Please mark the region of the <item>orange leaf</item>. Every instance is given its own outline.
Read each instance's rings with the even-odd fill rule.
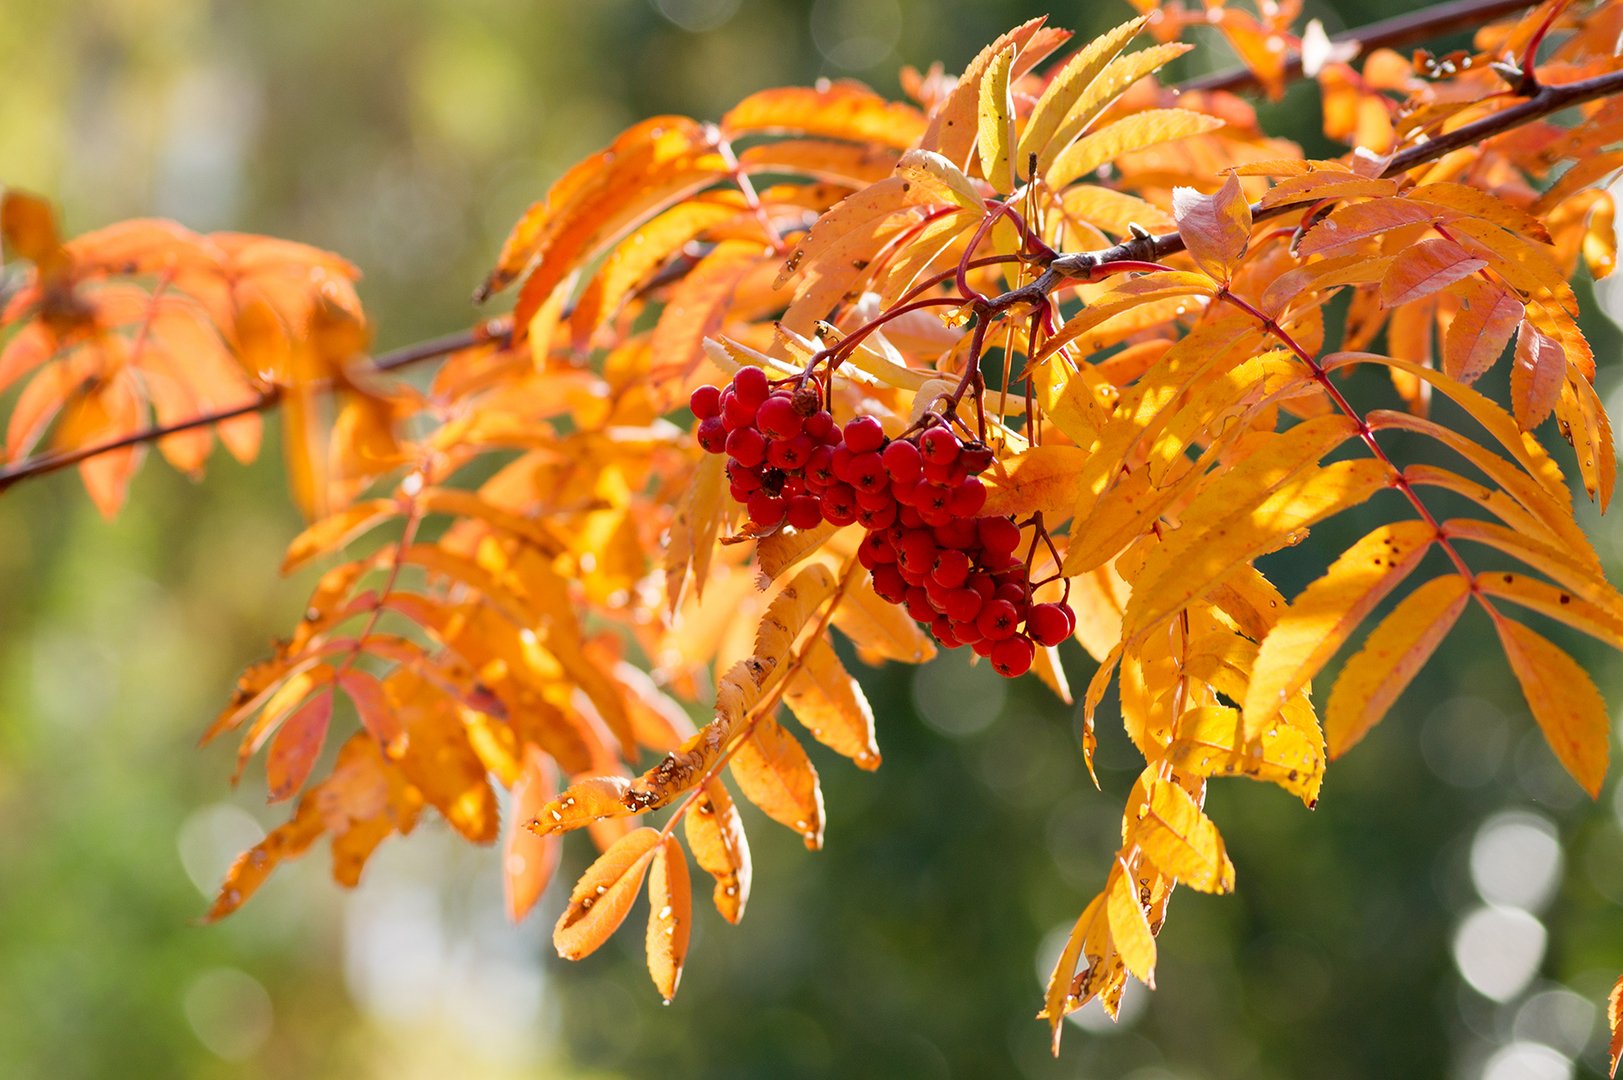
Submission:
[[[684,832],[695,859],[701,867],[715,878],[713,898],[717,910],[729,923],[738,924],[748,901],[752,874],[750,853],[741,818],[732,797],[719,779],[706,780],[693,804],[683,818]]]
[[[630,788],[630,779],[617,776],[590,777],[576,782],[543,804],[524,821],[530,830],[542,837],[579,828],[605,818],[624,816],[633,810],[624,803],[624,797]]]
[[[1043,512],[1050,527],[1072,515],[1079,496],[1078,486],[1082,477],[1081,468],[1089,456],[1088,451],[1071,446],[1050,444],[1034,447],[999,462],[995,470],[982,477],[987,483],[987,501],[981,512],[985,516],[1013,515],[1024,518],[1034,511]]]
[[[1394,229],[1435,220],[1441,214],[1437,209],[1398,198],[1388,198],[1346,205],[1334,211],[1308,231],[1297,248],[1302,256],[1330,253]]]
[[[649,879],[649,919],[646,938],[647,965],[652,981],[667,1005],[674,996],[680,981],[691,934],[692,906],[690,879],[686,858],[678,841],[672,836],[666,836],[656,850]]]
[[[628,833],[617,841],[592,864],[577,882],[566,907],[554,929],[553,942],[560,957],[577,961],[592,953],[606,941],[622,923],[637,897],[660,838],[659,831],[644,827]]]
[[[329,686],[304,703],[284,722],[271,742],[266,761],[269,801],[273,803],[291,797],[306,781],[321,750],[330,722],[335,696]]]
[[[1192,188],[1174,188],[1173,209],[1179,232],[1189,252],[1204,271],[1215,280],[1227,283],[1249,241],[1252,223],[1251,211],[1236,176],[1230,173],[1220,190],[1209,197]]]
[[[1454,625],[1470,597],[1469,581],[1450,573],[1423,584],[1403,600],[1371,632],[1360,652],[1349,660],[1334,685],[1326,713],[1325,728],[1331,757],[1339,757],[1364,737],[1383,716]]]
[[[1557,340],[1545,334],[1525,318],[1519,326],[1511,376],[1512,404],[1517,424],[1525,431],[1530,431],[1545,419],[1554,408],[1559,398],[1566,374],[1567,362],[1565,351]]]
[[[533,744],[525,745],[521,774],[512,789],[512,799],[502,857],[503,891],[509,917],[515,923],[523,919],[544,891],[556,869],[562,851],[558,837],[538,835],[525,826],[540,815],[555,789],[554,770],[541,750]]]
[[[16,189],[9,189],[0,198],[0,238],[12,254],[35,265],[41,277],[48,280],[58,276],[69,267],[70,261],[59,237],[54,213],[49,202],[41,198]]]
[[[1201,891],[1219,893],[1231,892],[1234,887],[1234,868],[1215,825],[1186,790],[1178,783],[1157,780],[1151,783],[1145,813],[1132,837],[1145,855],[1168,876]]]
[[[1597,798],[1608,767],[1611,721],[1604,701],[1587,672],[1570,655],[1534,631],[1502,615],[1494,620],[1505,653],[1536,719],[1556,757],[1592,798]]]
[[[925,120],[915,107],[889,101],[865,87],[849,82],[838,82],[817,88],[793,87],[763,90],[746,98],[722,116],[721,127],[730,138],[744,133],[795,133],[874,143],[905,150],[913,147],[925,129]]]
[[[1465,281],[1455,290],[1461,301],[1461,307],[1450,323],[1444,338],[1442,361],[1445,373],[1467,384],[1472,383],[1499,359],[1523,315],[1524,307],[1520,299],[1501,286],[1474,277]]]
[[[1623,598],[1608,590],[1608,606],[1593,602],[1565,589],[1526,575],[1503,571],[1486,571],[1476,575],[1477,586],[1486,595],[1505,598],[1591,635],[1616,649],[1623,650]]]
[[[729,763],[742,793],[768,816],[799,833],[810,850],[821,848],[824,823],[823,800],[816,771],[799,742],[770,717],[761,716],[750,733],[738,747]]]
[[[1392,308],[1421,299],[1474,274],[1487,265],[1486,260],[1473,256],[1453,241],[1442,238],[1431,238],[1405,248],[1391,265],[1381,283],[1379,296],[1383,307]]]
[[[1257,740],[1246,741],[1240,710],[1219,706],[1202,706],[1185,712],[1177,722],[1174,740],[1167,749],[1167,761],[1181,772],[1204,777],[1239,776],[1276,784],[1301,799],[1310,809],[1315,805],[1323,778],[1323,752],[1305,732],[1287,723],[1266,729]]]
[[[1613,986],[1608,998],[1607,1005],[1607,1017],[1610,1034],[1609,1057],[1609,1077],[1616,1077],[1620,1058],[1623,1054],[1623,976]]]
[[[310,525],[290,542],[281,569],[282,574],[292,573],[316,557],[339,548],[387,518],[399,512],[399,505],[393,499],[375,499],[353,504]]]
[[[232,913],[252,896],[281,862],[302,855],[325,830],[322,814],[313,793],[308,793],[300,801],[292,819],[268,833],[263,840],[238,856],[228,871],[214,902],[204,917],[204,922],[213,922]]]

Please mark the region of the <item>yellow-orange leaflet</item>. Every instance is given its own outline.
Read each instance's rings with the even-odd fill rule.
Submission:
[[[1537,722],[1558,759],[1592,798],[1598,796],[1609,762],[1610,719],[1605,703],[1586,671],[1570,655],[1534,631],[1502,615],[1494,620],[1504,650]]]
[[[1412,520],[1381,526],[1354,544],[1331,565],[1326,574],[1309,585],[1294,601],[1269,634],[1263,638],[1245,700],[1245,737],[1255,739],[1278,715],[1283,702],[1307,684],[1386,595],[1418,565],[1430,547],[1435,530],[1427,522]]]
[[[1166,781],[1151,781],[1146,811],[1132,836],[1145,855],[1167,875],[1204,892],[1227,893],[1234,889],[1234,868],[1215,825],[1202,811],[1188,791],[1178,784]]]
[[[720,779],[711,779],[704,783],[693,804],[683,818],[684,833],[695,859],[701,867],[715,878],[713,901],[719,913],[730,923],[738,924],[747,904],[752,876],[751,856],[741,819],[733,799]]]
[[[679,984],[690,940],[692,921],[691,883],[686,858],[677,840],[672,836],[665,836],[656,849],[649,878],[649,919],[646,936],[647,965],[652,981],[666,1003],[674,997]]]
[[[1358,742],[1383,716],[1441,642],[1464,609],[1470,595],[1470,582],[1454,573],[1430,580],[1411,593],[1376,626],[1359,652],[1347,662],[1333,688],[1326,714],[1325,730],[1331,757],[1338,757]]]
[[[880,766],[881,758],[875,735],[873,712],[860,686],[845,669],[826,637],[819,636],[808,643],[801,655],[799,666],[785,686],[784,700],[801,724],[820,742],[850,759],[861,768],[871,770]]]
[[[738,746],[729,763],[734,777],[745,796],[771,818],[800,834],[809,850],[821,848],[824,823],[823,800],[817,773],[799,742],[770,717],[762,716],[756,720],[753,730]]]
[[[623,921],[637,896],[660,839],[659,831],[644,827],[627,833],[604,852],[579,879],[554,930],[553,941],[560,958],[577,960],[589,955],[605,942]]]

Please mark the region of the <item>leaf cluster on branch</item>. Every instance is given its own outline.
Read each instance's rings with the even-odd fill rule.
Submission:
[[[10,191],[0,220],[9,252],[25,262],[0,315],[0,392],[14,387],[0,486],[74,464],[103,513],[115,512],[147,442],[184,472],[200,472],[214,431],[238,459],[256,453],[261,408],[282,407],[290,492],[311,523],[289,546],[284,573],[323,564],[303,620],[253,668],[204,738],[239,735],[238,774],[262,750],[272,801],[294,800],[292,817],[236,862],[208,915],[229,915],[283,862],[329,836],[335,879],[353,885],[375,847],[435,811],[473,843],[501,842],[511,915],[522,918],[555,870],[562,833],[584,828],[601,852],[572,891],[554,935],[561,956],[587,956],[621,925],[647,880],[649,973],[666,1000],[676,993],[693,919],[688,856],[714,879],[714,906],[731,923],[744,915],[752,869],[734,790],[817,849],[826,823],[817,773],[779,706],[809,735],[868,770],[881,762],[873,709],[831,643],[837,629],[865,663],[919,663],[960,645],[1071,700],[1059,645],[1071,639],[1097,663],[1083,696],[1085,759],[1109,687],[1144,766],[1122,810],[1122,844],[1066,943],[1042,1004],[1057,1050],[1062,1017],[1097,996],[1113,1016],[1129,975],[1149,983],[1174,887],[1230,892],[1236,871],[1203,802],[1213,778],[1246,776],[1316,805],[1326,766],[1380,721],[1470,606],[1486,613],[1551,749],[1586,792],[1598,794],[1609,756],[1609,716],[1591,678],[1526,612],[1623,648],[1623,602],[1575,517],[1567,480],[1540,435],[1570,443],[1583,490],[1604,509],[1615,487],[1615,449],[1570,280],[1616,262],[1610,179],[1623,165],[1623,4],[1462,2],[1336,38],[1291,29],[1301,4],[1186,7],[1135,0],[1141,15],[1081,45],[1038,18],[995,39],[958,74],[904,71],[905,102],[846,81],[757,92],[713,124],[670,115],[642,121],[566,173],[515,225],[476,299],[517,288],[511,315],[395,355],[372,357],[349,264],[303,245],[138,220],[61,241],[44,200]],[[1287,600],[1259,564],[1336,514],[1374,500],[1391,519],[1335,552],[1322,576]],[[1324,133],[1350,152],[1321,160],[1266,132],[1234,89],[1259,86],[1275,97],[1302,72],[1320,85]],[[1190,25],[1216,25],[1247,66],[1244,75],[1171,88],[1156,79]],[[1470,24],[1470,50],[1405,59],[1386,46]],[[1397,461],[1393,431],[1435,443],[1448,465]],[[1319,714],[1311,681],[1362,632]],[[431,358],[443,361],[420,389],[388,373]],[[504,835],[496,786],[513,789]]]

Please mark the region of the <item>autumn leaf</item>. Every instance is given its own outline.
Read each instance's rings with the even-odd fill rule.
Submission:
[[[502,852],[503,892],[509,918],[516,924],[531,910],[548,885],[560,858],[561,846],[555,837],[538,835],[526,826],[540,817],[556,786],[547,757],[535,745],[529,745],[524,750],[522,774],[512,786],[512,801]]]
[[[1358,742],[1382,717],[1436,649],[1457,620],[1470,597],[1470,582],[1456,574],[1435,578],[1413,591],[1376,626],[1359,652],[1346,663],[1332,690],[1324,724],[1331,757],[1338,757]]]
[[[661,843],[660,833],[652,828],[639,828],[625,835],[598,858],[578,880],[554,929],[553,942],[560,957],[576,961],[588,956],[604,943],[623,922],[638,894],[649,865]]]
[[[1608,765],[1611,723],[1605,704],[1589,675],[1570,655],[1536,632],[1511,619],[1496,615],[1494,623],[1506,656],[1539,725],[1556,757],[1591,798],[1598,798]]]
[[[700,867],[715,878],[713,901],[719,913],[730,923],[737,924],[741,919],[748,901],[752,876],[751,856],[741,819],[731,795],[720,780],[706,780],[689,810],[682,819],[688,845]]]
[[[646,953],[649,972],[656,988],[667,1005],[674,996],[680,981],[691,934],[692,914],[691,888],[686,858],[677,839],[665,835],[655,850],[649,878],[648,898],[650,911],[646,939]]]
[[[800,744],[771,717],[761,717],[730,759],[729,765],[743,795],[774,820],[800,834],[809,849],[816,850],[822,846],[824,821],[823,798],[816,771]]]
[[[1252,223],[1251,211],[1236,177],[1231,173],[1218,191],[1209,197],[1189,188],[1174,189],[1173,210],[1179,233],[1190,253],[1204,272],[1216,281],[1227,283],[1249,240]]]

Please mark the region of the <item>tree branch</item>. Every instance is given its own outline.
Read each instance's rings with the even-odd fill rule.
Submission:
[[[0,493],[22,480],[67,468],[104,453],[160,440],[166,436],[215,424],[274,407],[280,402],[281,392],[273,387],[253,400],[238,406],[203,414],[167,425],[148,427],[113,440],[60,452],[32,457],[0,469]],[[389,372],[478,345],[506,339],[511,333],[511,318],[502,317],[484,322],[470,329],[404,347],[375,357],[368,367],[372,372]]]
[[[1388,178],[1569,107],[1623,92],[1623,71],[1617,71],[1559,86],[1541,86],[1532,98],[1392,155],[1380,175]],[[1157,236],[1138,236],[1100,251],[1065,254],[1051,261],[1043,274],[1030,284],[989,301],[992,311],[1001,311],[1021,303],[1038,303],[1067,279],[1087,278],[1101,264],[1127,262],[1157,262],[1186,249],[1182,236],[1175,232]],[[1300,204],[1285,204],[1265,208],[1255,203],[1251,208],[1253,220],[1268,219],[1300,208]]]
[[[1399,46],[1427,40],[1435,36],[1475,27],[1504,15],[1534,6],[1532,0],[1454,0],[1333,35],[1330,40],[1334,46],[1354,45],[1358,57],[1379,48]],[[1241,91],[1259,88],[1262,83],[1250,69],[1241,67],[1218,72],[1179,84],[1179,89],[1186,91]],[[1287,58],[1284,75],[1287,80],[1303,76],[1303,57],[1293,49]]]

